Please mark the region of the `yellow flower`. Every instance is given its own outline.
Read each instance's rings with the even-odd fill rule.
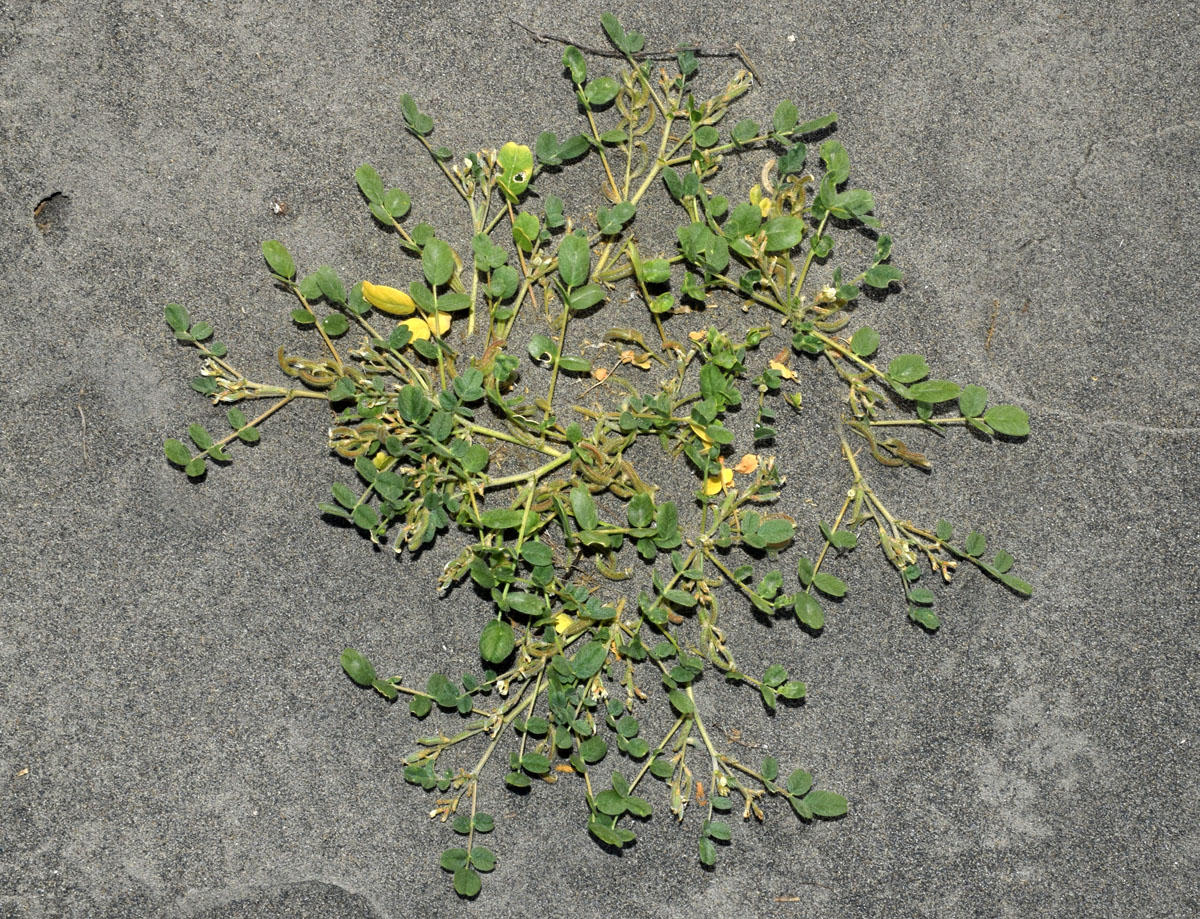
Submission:
[[[406,316],[412,313],[416,307],[413,300],[407,293],[392,287],[373,284],[367,281],[362,281],[362,294],[364,299],[374,307],[385,313],[396,316]]]
[[[722,459],[720,471],[718,475],[708,477],[703,487],[703,491],[705,495],[712,496],[729,487],[732,483],[734,478],[734,471],[725,467]]]
[[[573,618],[564,612],[561,612],[555,616],[554,622],[555,624],[555,629],[558,634],[564,634],[573,622]]]
[[[442,336],[449,330],[451,323],[449,315],[445,313],[439,313],[426,319],[414,318],[403,320],[400,324],[407,326],[412,334],[413,339],[427,340],[431,337],[435,328],[438,335]]]
[[[749,198],[750,202],[759,208],[764,219],[770,216],[772,201],[770,197],[764,197],[762,191],[762,187],[756,183],[751,189],[749,193]]]

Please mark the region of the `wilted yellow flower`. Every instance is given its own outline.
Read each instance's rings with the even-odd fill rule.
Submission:
[[[799,379],[797,374],[783,363],[777,360],[771,360],[769,363],[770,369],[777,371],[784,379],[793,380]]]
[[[757,455],[753,454],[746,454],[741,459],[733,468],[735,472],[742,474],[751,474],[758,470],[759,463],[759,459]]]
[[[362,294],[364,299],[374,307],[385,313],[396,316],[406,316],[412,313],[416,307],[412,298],[405,292],[392,287],[373,284],[367,281],[362,281]]]
[[[703,491],[705,495],[712,496],[729,487],[732,483],[734,478],[734,471],[725,467],[722,459],[719,475],[709,476],[706,480],[703,487]]]

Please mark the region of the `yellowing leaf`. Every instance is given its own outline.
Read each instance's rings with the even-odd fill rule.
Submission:
[[[398,316],[407,316],[415,310],[415,304],[411,297],[403,291],[392,287],[373,284],[367,281],[362,281],[362,294],[364,299],[374,307],[387,314]]]
[[[511,202],[515,202],[520,194],[525,191],[532,177],[534,161],[531,149],[527,146],[509,142],[502,147],[497,158],[502,173],[495,179]]]

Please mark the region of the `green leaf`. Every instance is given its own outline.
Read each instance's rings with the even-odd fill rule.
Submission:
[[[710,838],[703,836],[699,838],[699,860],[703,866],[710,867],[715,864],[717,855],[715,845]]]
[[[334,269],[329,266],[321,266],[314,274],[319,289],[329,302],[340,305],[346,304],[346,294],[344,286]]]
[[[928,380],[916,383],[909,388],[909,397],[914,400],[932,403],[939,403],[954,400],[960,395],[961,389],[958,384],[947,380]]]
[[[812,783],[812,776],[806,771],[801,769],[797,769],[789,775],[786,781],[786,788],[789,794],[796,796],[803,796],[811,789]]]
[[[994,405],[984,414],[984,421],[996,431],[1007,436],[1020,437],[1028,435],[1030,431],[1028,415],[1023,409],[1013,405]]]
[[[902,384],[907,384],[920,380],[929,374],[929,368],[923,356],[916,354],[902,354],[893,359],[888,366],[888,374],[894,380]]]
[[[971,418],[979,416],[986,406],[988,395],[986,388],[974,384],[970,384],[963,388],[958,400],[959,408],[964,417]]]
[[[829,211],[832,215],[841,219],[849,219],[858,218],[872,210],[874,206],[873,197],[869,191],[861,189],[853,189],[836,195],[829,203]]]
[[[721,841],[729,841],[731,838],[731,830],[728,824],[720,820],[711,820],[706,823],[703,832],[710,838]]]
[[[816,132],[824,129],[838,120],[837,112],[807,121],[798,127],[794,132],[795,135],[804,135]]]
[[[549,772],[550,766],[550,761],[545,755],[537,753],[528,753],[521,757],[520,765],[523,770],[534,775],[544,775]]]
[[[647,284],[662,283],[669,281],[671,269],[668,260],[664,259],[654,259],[642,263],[642,278]]]
[[[472,868],[464,866],[455,870],[453,884],[455,892],[463,897],[468,898],[477,896],[481,890],[482,884],[480,877]]]
[[[396,188],[385,189],[383,200],[383,206],[391,217],[395,220],[401,219],[409,210],[411,206],[410,196],[405,192]]]
[[[588,531],[596,529],[600,523],[595,503],[588,489],[582,485],[576,485],[570,493],[570,499],[573,515],[580,530]]]
[[[572,81],[577,84],[583,84],[586,80],[586,62],[582,54],[576,47],[568,45],[563,53],[562,62],[564,67],[570,72]]]
[[[508,623],[498,620],[492,620],[482,630],[479,641],[480,655],[486,662],[498,664],[505,660],[512,652],[515,646],[515,636],[512,628]]]
[[[194,444],[201,450],[207,450],[213,446],[214,442],[212,437],[202,425],[198,423],[194,423],[188,426],[188,433]]]
[[[621,847],[624,843],[623,837],[613,828],[598,820],[590,820],[588,826],[589,831],[600,841],[612,846]]]
[[[572,661],[572,671],[579,680],[586,680],[598,673],[607,658],[608,650],[607,644],[603,642],[592,640],[577,652]]]
[[[848,178],[850,170],[849,157],[841,143],[835,139],[826,140],[821,146],[820,151],[821,157],[826,167],[826,173],[834,185],[839,185]]]
[[[345,316],[340,313],[332,313],[321,319],[321,325],[322,329],[329,337],[334,338],[338,337],[346,333],[349,329],[349,322]]]
[[[590,284],[573,291],[568,299],[570,310],[577,312],[585,310],[604,300],[607,294],[603,287],[594,284]]]
[[[632,497],[626,507],[626,515],[631,528],[646,528],[652,526],[655,510],[653,500],[650,495],[640,491]]]
[[[353,510],[352,515],[353,522],[362,529],[371,530],[378,526],[380,522],[378,514],[372,506],[364,504],[360,504]]]
[[[383,184],[376,170],[370,164],[362,164],[355,172],[356,181],[361,191],[368,200],[373,203],[381,204],[383,196]]]
[[[952,537],[953,532],[951,524],[944,520],[939,520],[936,525],[935,532],[936,538],[944,542],[949,541]]]
[[[293,259],[284,245],[276,240],[267,240],[262,243],[261,247],[262,253],[270,268],[276,275],[289,279],[295,275],[295,267]]]
[[[839,817],[848,811],[848,803],[843,796],[826,790],[816,789],[804,796],[804,800],[814,815],[827,818]]]
[[[806,692],[806,684],[800,681],[790,681],[777,688],[777,693],[784,698],[793,700],[805,698]]]
[[[177,333],[186,333],[190,323],[190,318],[186,309],[178,304],[173,303],[167,305],[164,310],[165,319],[172,330]]]
[[[878,349],[880,341],[879,334],[869,326],[863,326],[855,332],[850,342],[851,348],[857,356],[867,358]]]
[[[788,674],[785,668],[780,665],[776,664],[767,668],[762,677],[762,682],[771,688],[775,688],[784,683],[787,679]]]
[[[731,137],[734,143],[743,146],[759,134],[759,125],[754,120],[746,119],[735,125],[731,132]]]
[[[664,183],[673,199],[680,201],[683,195],[683,183],[678,173],[671,166],[664,166],[661,173]]]
[[[692,701],[683,691],[676,689],[672,689],[669,693],[669,700],[672,706],[682,715],[687,715],[694,712],[694,705]]]
[[[794,610],[799,621],[804,625],[815,630],[821,630],[824,626],[824,612],[817,599],[807,592],[802,591],[796,594],[794,602]]]
[[[519,213],[513,225],[513,237],[514,243],[522,252],[531,253],[540,235],[540,228],[538,220],[534,214],[526,212]]]
[[[928,606],[935,602],[935,596],[933,592],[926,588],[915,588],[908,593],[908,599],[914,603]]]
[[[1001,572],[997,572],[997,578],[1006,586],[1018,594],[1025,596],[1030,596],[1033,591],[1032,586],[1023,580],[1013,575]]]
[[[799,114],[796,106],[790,101],[785,99],[778,104],[774,112],[772,122],[775,132],[782,134],[787,134],[796,126]]]
[[[764,544],[769,547],[774,547],[786,544],[794,535],[794,525],[788,520],[780,518],[771,518],[762,522],[756,535],[761,538]]]
[[[968,555],[977,558],[982,556],[986,550],[986,539],[984,535],[977,531],[972,531],[968,536],[965,542],[965,550]]]
[[[999,573],[1004,573],[1011,569],[1014,563],[1013,557],[1005,551],[998,551],[992,563],[992,568]]]
[[[619,86],[614,80],[608,77],[599,77],[587,83],[583,91],[587,103],[592,106],[602,106],[612,101],[619,91]]]
[[[376,679],[376,672],[370,661],[355,649],[347,648],[341,653],[340,662],[347,675],[358,685],[366,687],[371,686]]]
[[[827,595],[835,598],[844,596],[847,590],[847,585],[837,577],[823,572],[817,572],[813,577],[812,582],[813,586]]]
[[[580,287],[586,284],[590,271],[590,250],[586,238],[570,235],[563,238],[558,251],[558,271],[563,284],[569,288]]]
[[[527,616],[538,617],[545,615],[548,611],[545,599],[539,595],[519,591],[510,593],[506,599],[510,609]]]
[[[691,594],[685,591],[678,589],[669,589],[663,595],[664,599],[676,605],[686,608],[692,608],[696,606],[697,602],[696,598]]]
[[[718,129],[710,125],[704,125],[697,128],[694,134],[694,141],[697,147],[704,148],[715,146],[720,139]]]
[[[448,244],[437,238],[429,241],[422,252],[421,261],[424,275],[429,284],[434,287],[444,284],[449,281],[455,270],[456,264],[453,251]]]
[[[880,289],[887,288],[892,281],[898,281],[902,279],[902,272],[890,265],[882,264],[873,267],[866,272],[863,277],[863,282],[869,286]]]
[[[393,700],[397,699],[399,694],[392,683],[377,679],[372,682],[372,687],[382,695],[389,700]]]
[[[417,424],[423,423],[429,415],[433,407],[417,387],[409,383],[401,389],[396,398],[398,410],[405,421]]]
[[[546,566],[553,564],[553,553],[549,546],[539,541],[533,540],[524,543],[521,548],[521,557],[532,566]]]
[[[797,568],[798,577],[801,583],[806,587],[812,583],[814,572],[814,566],[811,560],[803,556],[798,559]]]
[[[178,465],[185,466],[193,459],[189,449],[180,441],[176,439],[169,439],[164,442],[164,452],[169,461]]]
[[[763,227],[766,237],[766,251],[771,252],[788,251],[797,245],[803,237],[805,230],[804,222],[800,218],[788,216],[781,216],[768,219]]]
[[[480,517],[480,525],[486,529],[499,530],[520,528],[525,514],[520,510],[504,508],[497,508],[481,512]]]
[[[931,631],[935,631],[940,627],[940,622],[937,616],[932,610],[927,607],[914,605],[909,607],[908,612],[908,617],[923,627]]]

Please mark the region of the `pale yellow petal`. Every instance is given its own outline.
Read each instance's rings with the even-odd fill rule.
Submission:
[[[556,633],[560,634],[565,633],[572,623],[573,619],[570,615],[561,612],[556,615],[554,620]]]

